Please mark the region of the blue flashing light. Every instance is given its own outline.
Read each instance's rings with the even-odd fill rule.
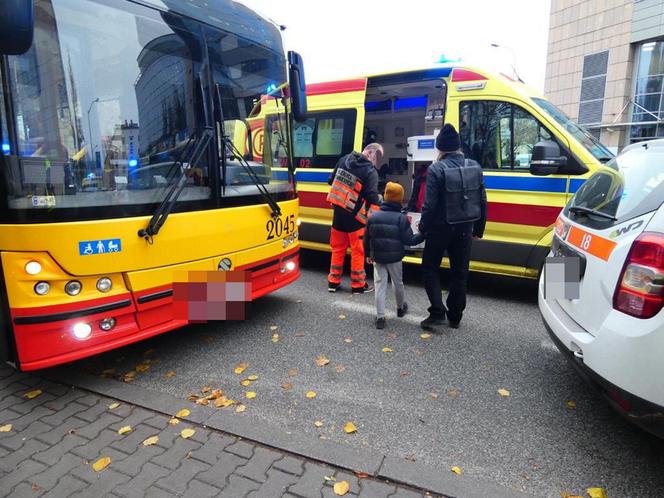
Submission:
[[[3,142],[1,148],[2,146],[2,152],[7,154],[10,152],[11,148],[10,149],[10,144],[8,143]]]
[[[93,179],[95,176],[93,172],[90,172],[87,176],[89,179]]]
[[[461,57],[457,56],[448,56],[450,55],[441,54],[437,60],[434,62],[439,63],[448,63],[461,62]]]
[[[267,90],[266,88],[267,94],[269,94],[277,90],[277,88],[276,84],[272,83],[269,86],[268,84]]]
[[[138,160],[134,158],[130,158],[128,162],[128,166],[132,168],[137,166],[138,164]]]
[[[394,111],[413,109],[418,108],[426,108],[427,104],[427,96],[426,95],[422,96],[401,98],[397,98],[394,103]]]

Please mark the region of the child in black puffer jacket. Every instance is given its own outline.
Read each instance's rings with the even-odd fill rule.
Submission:
[[[383,329],[385,325],[385,303],[388,275],[392,280],[394,286],[397,305],[397,316],[402,317],[406,314],[408,307],[405,301],[405,293],[402,274],[402,260],[405,255],[405,246],[414,246],[425,240],[422,234],[414,235],[408,219],[401,211],[404,194],[403,187],[397,183],[388,182],[385,189],[384,200],[379,211],[374,214],[369,218],[364,237],[365,254],[369,264],[374,263],[375,298],[377,313],[375,324],[377,329]]]

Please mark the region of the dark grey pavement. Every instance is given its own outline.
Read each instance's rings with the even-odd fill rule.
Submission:
[[[271,431],[276,440],[289,436],[332,443],[350,450],[386,456],[384,466],[394,458],[405,475],[409,462],[449,474],[450,467],[460,466],[463,478],[487,482],[539,496],[558,497],[565,492],[582,496],[589,487],[605,488],[610,498],[664,496],[664,475],[660,462],[664,443],[621,420],[570,368],[548,338],[540,320],[532,283],[495,277],[472,276],[467,314],[460,329],[423,339],[417,324],[427,304],[414,266],[407,271],[407,297],[413,313],[401,321],[388,314],[387,330],[377,331],[373,326],[373,295],[328,294],[325,289],[326,257],[305,254],[302,280],[255,303],[251,321],[196,325],[77,363],[73,366],[95,375],[103,373],[120,378],[150,358],[147,370],[137,373],[130,386],[171,397],[224,419],[225,423]],[[224,394],[247,405],[246,411],[238,414],[231,408],[200,407],[185,398],[207,386],[224,390]],[[349,420],[359,428],[355,434],[346,434],[342,428]],[[249,387],[241,386],[240,381],[251,374],[259,376]],[[242,375],[235,375],[234,368],[243,361],[250,365]],[[320,354],[331,361],[322,367],[315,363]],[[257,393],[255,399],[245,399],[247,390]],[[509,390],[509,396],[499,396],[498,389]],[[306,398],[307,391],[317,392],[314,399]],[[105,379],[122,387],[126,383]],[[412,482],[403,475],[399,482]]]
[[[167,415],[49,381],[38,376],[15,373],[8,368],[0,367],[0,437],[0,496],[15,497],[159,497],[180,496],[196,498],[212,497],[239,498],[315,498],[336,496],[333,486],[345,480],[350,488],[345,496],[372,498],[425,498],[434,494],[362,475],[250,442],[196,423],[191,415],[182,417],[177,425],[171,425]],[[109,458],[106,467],[95,469],[95,463],[104,458]],[[181,435],[186,428],[194,431],[187,439]],[[38,390],[38,395],[30,400],[25,397]],[[132,429],[127,433],[118,433],[123,426]],[[144,444],[151,438],[155,439],[151,445]]]

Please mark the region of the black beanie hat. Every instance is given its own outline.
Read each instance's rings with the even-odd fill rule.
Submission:
[[[436,138],[435,144],[437,149],[442,152],[453,152],[459,150],[461,146],[459,135],[453,125],[447,123],[443,127]]]

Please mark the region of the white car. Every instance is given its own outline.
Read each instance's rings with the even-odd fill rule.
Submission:
[[[539,282],[539,306],[546,328],[556,345],[583,377],[599,390],[614,407],[631,421],[660,437],[664,437],[664,269],[664,139],[631,145],[586,181],[562,211],[557,221],[552,249]],[[563,275],[566,283],[560,282]]]

